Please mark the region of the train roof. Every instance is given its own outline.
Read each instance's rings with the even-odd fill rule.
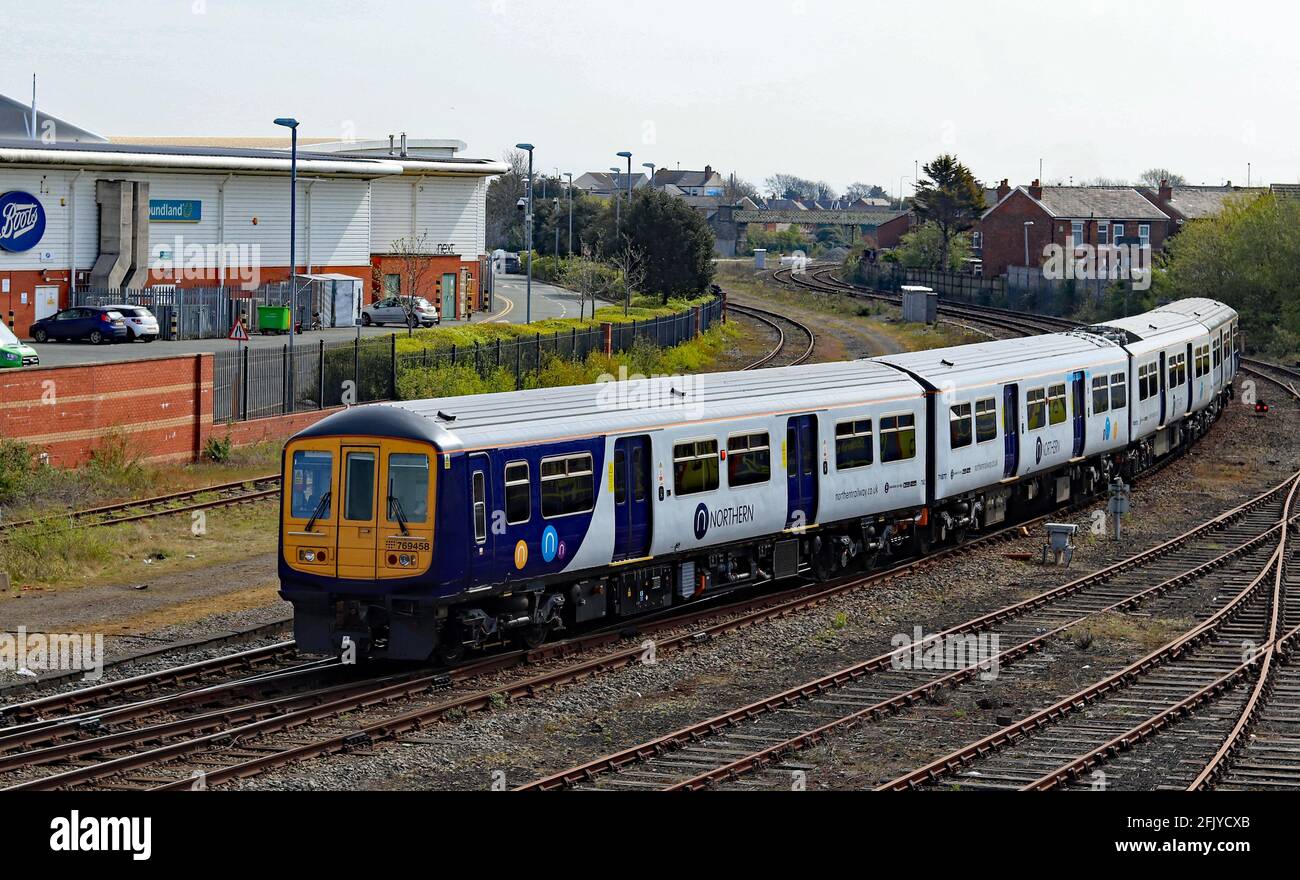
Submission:
[[[1168,313],[1177,314],[1193,318],[1208,326],[1216,326],[1227,320],[1231,320],[1237,316],[1237,312],[1231,307],[1219,301],[1209,298],[1189,298],[1170,303],[1156,309],[1156,313]]]
[[[1174,312],[1150,311],[1142,314],[1101,323],[1088,328],[1088,332],[1103,336],[1130,348],[1134,354],[1144,354],[1153,349],[1176,343],[1193,335],[1201,335],[1206,329],[1198,319]]]
[[[1115,362],[1124,358],[1123,352],[1112,342],[1088,333],[1072,331],[881,356],[874,360],[895,365],[920,377],[938,389],[954,381],[962,386],[974,386],[1033,378]]]
[[[925,392],[917,382],[897,370],[871,360],[797,366],[779,369],[696,374],[498,393],[374,404],[330,416],[299,436],[341,435],[356,432],[430,440],[445,452],[541,443],[641,430],[651,430],[688,423],[715,423],[769,413],[798,412],[917,398]],[[374,418],[383,430],[363,430],[366,418]]]

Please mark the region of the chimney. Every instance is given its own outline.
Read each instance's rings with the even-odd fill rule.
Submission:
[[[388,155],[390,156],[394,155],[395,149],[395,137],[392,133],[389,136],[389,144]]]
[[[706,186],[713,175],[713,171],[712,166],[706,164],[704,171],[704,183]]]
[[[404,158],[407,157],[407,136],[405,132],[402,132],[400,136],[400,156]]]
[[[1010,193],[1009,180],[1004,177],[999,184],[996,190],[996,197],[999,202],[1003,199]]]
[[[1031,197],[1037,200],[1041,200],[1043,192],[1040,180],[1036,179],[1029,186],[1028,190]]]
[[[1161,204],[1169,204],[1172,198],[1172,188],[1167,179],[1160,180],[1158,199]]]

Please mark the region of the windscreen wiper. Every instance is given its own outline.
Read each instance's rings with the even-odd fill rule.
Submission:
[[[323,494],[305,528],[305,532],[312,532],[317,521],[328,509],[332,493],[328,491]]]
[[[409,531],[406,518],[400,500],[395,496],[390,494],[388,497],[390,516],[395,515],[403,536],[409,536]]]

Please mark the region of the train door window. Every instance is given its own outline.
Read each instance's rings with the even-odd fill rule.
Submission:
[[[969,402],[950,406],[950,448],[955,449],[969,446],[973,440],[973,423],[972,406]]]
[[[646,500],[649,494],[649,469],[645,463],[646,448],[644,443],[637,443],[633,448],[632,458],[633,476],[632,475],[634,501],[641,502]]]
[[[375,454],[370,452],[355,452],[347,454],[346,481],[346,492],[344,518],[353,521],[368,521],[374,519],[375,471]]]
[[[674,490],[679,495],[688,495],[717,489],[719,484],[719,467],[718,444],[716,439],[710,439],[674,444]]]
[[[388,456],[388,484],[387,499],[388,521],[421,524],[427,523],[429,516],[428,498],[429,494],[429,460],[426,454],[393,453]]]
[[[861,419],[836,423],[836,470],[844,470],[868,466],[873,462],[873,432],[871,419]]]
[[[880,438],[882,463],[914,458],[916,453],[915,418],[912,413],[884,416],[880,420]]]
[[[1042,428],[1046,425],[1046,392],[1044,388],[1028,390],[1026,395],[1027,407],[1027,425],[1029,430],[1036,430]]]
[[[799,445],[800,449],[801,468],[804,475],[811,475],[816,472],[817,448],[815,441],[815,420],[807,436],[812,441],[802,440]]]
[[[765,432],[732,436],[728,438],[727,445],[728,479],[730,486],[736,487],[769,482],[771,469],[769,435]]]
[[[327,451],[302,450],[294,452],[292,476],[291,515],[294,519],[315,519],[319,521],[329,521],[331,514],[331,490],[333,471],[333,454]]]
[[[1055,425],[1065,422],[1067,417],[1066,384],[1061,384],[1048,387],[1048,407],[1050,424]]]
[[[1092,409],[1094,415],[1105,413],[1109,410],[1109,380],[1107,376],[1092,378],[1091,386],[1092,390]]]
[[[983,443],[996,440],[998,436],[997,425],[997,399],[992,397],[975,401],[975,430],[977,443]]]
[[[1111,374],[1110,402],[1110,406],[1112,410],[1122,409],[1126,407],[1127,397],[1127,387],[1126,374],[1122,372]]]
[[[531,518],[531,489],[529,467],[527,461],[514,461],[506,464],[504,484],[506,521],[511,525],[528,522]]]
[[[626,502],[627,494],[626,480],[625,475],[626,457],[624,449],[616,449],[614,457],[615,491],[615,505],[622,505]]]
[[[594,505],[594,477],[592,456],[588,453],[545,459],[541,461],[541,505],[543,518],[553,518],[590,511]]]
[[[473,519],[475,540],[478,544],[486,541],[487,531],[486,490],[485,475],[483,471],[474,471],[472,477],[472,489]]]
[[[1217,369],[1221,364],[1221,336],[1216,335],[1213,341],[1213,367]]]

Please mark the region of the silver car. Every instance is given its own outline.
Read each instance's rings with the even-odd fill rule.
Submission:
[[[424,297],[386,297],[363,309],[361,319],[364,326],[391,324],[431,327],[440,323],[440,317],[436,308]]]

